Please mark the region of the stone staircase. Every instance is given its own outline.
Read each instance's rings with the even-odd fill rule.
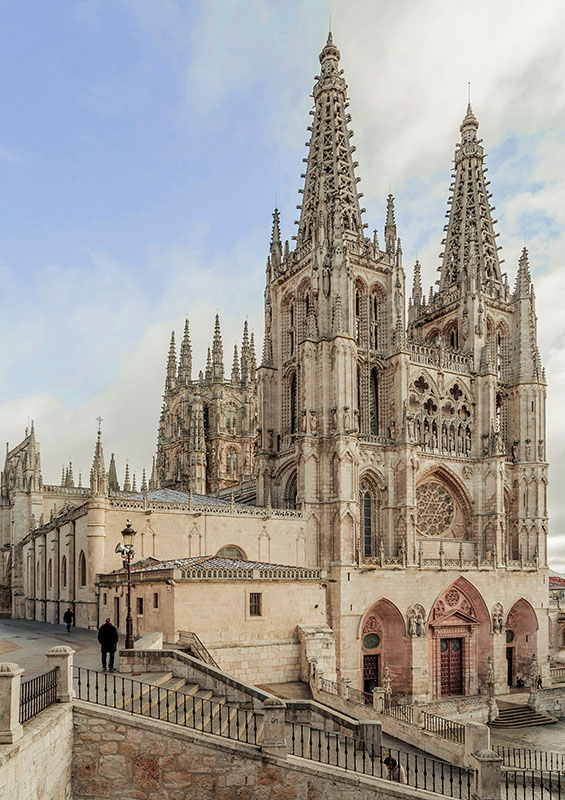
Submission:
[[[225,696],[217,695],[210,689],[203,688],[197,683],[188,683],[184,677],[175,677],[171,671],[137,673],[129,677],[115,676],[119,682],[118,691],[122,695],[123,703],[120,707],[126,711],[196,729],[203,732],[227,737],[244,742],[254,742],[259,740],[263,726],[263,719],[249,708],[242,708],[241,704],[227,700]]]
[[[499,715],[495,721],[488,723],[491,728],[523,728],[533,726],[552,724],[558,721],[557,719],[548,715],[538,712],[526,705],[512,705],[508,704],[506,707],[500,708]]]

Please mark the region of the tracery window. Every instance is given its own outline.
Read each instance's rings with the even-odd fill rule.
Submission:
[[[376,369],[372,369],[370,379],[370,433],[373,435],[379,435],[379,383]]]
[[[379,513],[375,488],[367,481],[361,481],[360,486],[359,500],[360,506],[360,548],[362,557],[373,557],[377,555],[378,548],[379,526]]]
[[[417,516],[417,531],[419,536],[447,538],[467,538],[467,520],[464,509],[453,488],[434,477],[419,485],[416,490]]]
[[[289,355],[293,356],[295,352],[295,309],[294,304],[291,304],[289,310]]]
[[[297,382],[296,373],[293,372],[290,382],[290,428],[291,434],[297,433]]]
[[[61,584],[64,589],[67,584],[67,561],[66,556],[63,556],[61,563]]]

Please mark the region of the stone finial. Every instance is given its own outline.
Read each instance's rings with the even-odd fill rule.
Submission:
[[[19,666],[19,665],[13,662],[2,662],[0,665],[0,673],[16,673],[19,671],[23,672]]]

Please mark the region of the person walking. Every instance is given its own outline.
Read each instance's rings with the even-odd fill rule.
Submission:
[[[74,614],[70,607],[65,612],[63,616],[63,620],[66,625],[67,633],[70,633],[72,624],[74,619]]]
[[[118,638],[118,631],[111,623],[110,618],[107,618],[105,622],[99,629],[97,638],[101,647],[102,670],[106,672],[107,654],[109,654],[108,671],[115,671],[114,666],[114,659]]]

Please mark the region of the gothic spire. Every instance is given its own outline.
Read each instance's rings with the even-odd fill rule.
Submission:
[[[142,479],[141,483],[140,490],[142,493],[146,493],[148,489],[147,483],[146,472],[145,468],[143,468],[142,475]]]
[[[207,353],[207,359],[205,371],[205,378],[208,382],[212,377],[212,365],[211,350],[208,346]]]
[[[137,492],[136,479],[136,475],[137,474],[133,473],[132,486],[132,492],[135,493]]]
[[[216,314],[215,323],[214,335],[212,347],[212,375],[214,380],[223,380],[224,376],[223,350],[220,325],[219,314]]]
[[[352,155],[355,149],[348,143],[353,133],[347,129],[351,118],[347,111],[347,85],[339,69],[340,53],[329,35],[326,45],[320,54],[321,74],[317,76],[313,92],[315,106],[313,123],[308,129],[311,133],[308,156],[305,160],[307,164],[297,239],[298,246],[331,239],[342,232],[347,236],[363,237],[363,226],[356,178],[354,172],[357,163],[353,161]]]
[[[178,380],[180,385],[187,385],[191,382],[192,360],[192,354],[190,337],[189,332],[189,323],[187,318],[185,323],[183,339],[181,345],[179,358],[178,375]]]
[[[238,352],[237,343],[234,347],[234,352],[232,368],[231,377],[232,384],[236,385],[240,383],[241,381]]]
[[[244,322],[243,335],[241,349],[241,379],[243,384],[245,385],[249,382],[250,360],[248,324],[247,319]]]
[[[152,463],[152,470],[150,479],[149,484],[149,489],[157,489],[158,485],[156,465],[156,461],[155,456],[153,456]]]
[[[275,274],[280,271],[282,255],[282,244],[280,236],[280,215],[278,210],[276,207],[273,213],[273,222],[270,249],[270,262],[274,270]]]
[[[395,252],[395,245],[397,238],[397,231],[395,219],[394,198],[393,194],[389,194],[387,200],[387,211],[385,227],[385,243],[386,251],[389,256],[393,257]]]
[[[440,292],[455,285],[460,287],[464,294],[472,286],[485,288],[496,295],[502,291],[501,273],[493,221],[491,213],[494,209],[489,203],[488,183],[485,179],[484,149],[477,137],[478,122],[469,103],[466,115],[460,127],[461,141],[456,147],[454,179],[450,187],[452,194],[449,200],[448,220],[440,270]]]
[[[117,492],[120,490],[115,460],[115,455],[116,454],[112,453],[108,473],[108,486],[110,491]]]
[[[412,300],[415,307],[420,307],[422,300],[422,293],[421,272],[421,268],[419,260],[415,260],[413,277]]]
[[[131,492],[131,486],[130,479],[129,466],[128,462],[126,462],[125,473],[124,477],[123,490],[125,492]]]
[[[167,372],[165,384],[165,392],[173,391],[176,385],[177,365],[175,341],[175,335],[173,330],[171,337],[167,365]]]
[[[517,332],[514,357],[517,369],[516,377],[518,381],[537,381],[546,382],[537,341],[537,318],[535,308],[535,293],[531,280],[528,253],[525,246],[520,257],[513,300],[516,310],[516,320]]]
[[[90,474],[90,483],[91,491],[95,494],[107,494],[107,478],[105,468],[103,451],[101,437],[101,430],[99,426],[95,448],[93,462]]]
[[[250,337],[249,356],[249,375],[251,382],[255,381],[256,377],[256,369],[257,369],[255,348],[254,337],[254,333],[252,332]]]

